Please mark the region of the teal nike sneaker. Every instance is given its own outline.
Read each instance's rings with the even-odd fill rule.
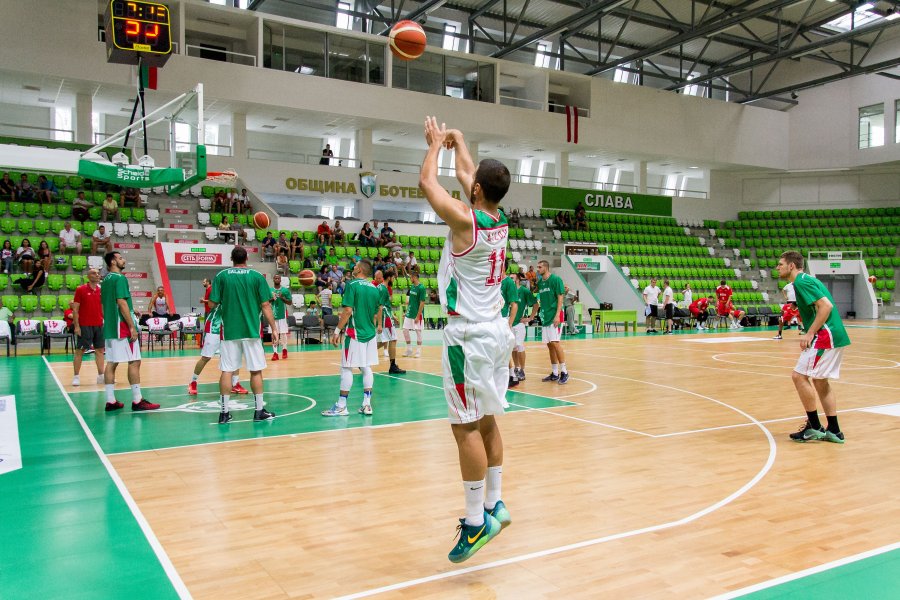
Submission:
[[[511,516],[503,501],[501,500],[497,502],[492,510],[487,512],[501,523],[501,528],[505,528],[511,524]]]
[[[840,444],[843,444],[845,440],[843,432],[839,432],[836,434],[826,430],[825,432],[824,441]]]
[[[457,543],[447,556],[452,563],[461,563],[468,559],[501,531],[502,527],[499,521],[488,513],[484,511],[484,524],[479,526],[466,525],[465,519],[460,519],[460,524],[458,525],[459,539]]]

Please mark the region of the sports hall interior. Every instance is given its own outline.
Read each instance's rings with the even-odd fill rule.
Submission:
[[[228,264],[229,246],[216,229],[224,217],[244,227],[250,266],[270,277],[277,271],[260,244],[268,230],[298,235],[312,251],[318,224],[340,220],[349,238],[327,260],[344,267],[354,254],[386,261],[387,249],[357,244],[363,222],[390,223],[405,253],[414,252],[426,289],[437,291],[437,269],[447,232],[418,188],[426,114],[463,132],[475,159],[498,158],[513,174],[503,209],[519,218],[510,228],[509,272],[526,271],[544,259],[578,295],[575,329],[562,337],[571,379],[565,386],[541,381],[551,366],[538,329],[528,327],[526,379],[508,393],[510,410],[500,421],[506,449],[504,495],[514,523],[464,565],[446,561],[462,506],[457,457],[443,396],[440,305],[428,303],[422,357],[397,356],[405,376],[376,367],[372,417],[356,415],[362,385],[357,375],[348,418],[324,419],[319,413],[338,397],[340,358],[323,333],[303,320],[317,289],[300,284],[301,260],[289,260],[284,282],[293,292],[289,357],[266,366],[265,400],[279,418],[255,424],[247,402],[226,427],[217,425],[217,358],[200,375],[198,397],[185,394],[199,353],[198,336],[185,331],[142,333],[142,388],[160,412],[106,414],[92,359],[85,357],[81,386],[72,386],[72,338],[64,335],[0,341],[0,598],[609,598],[889,598],[900,583],[900,473],[888,450],[900,444],[900,83],[900,31],[893,2],[686,0],[595,2],[534,0],[554,27],[541,28],[527,1],[358,3],[274,0],[171,0],[172,55],[145,93],[147,113],[203,83],[202,113],[190,105],[167,134],[168,121],[149,128],[145,140],[157,167],[192,168],[202,147],[210,172],[237,174],[203,181],[173,196],[160,187],[142,189],[146,204],[121,208],[110,228],[139,311],[161,285],[176,313],[200,313],[201,281]],[[51,204],[0,199],[0,242],[47,241],[55,259],[38,292],[22,291],[20,270],[0,274],[0,295],[12,321],[58,321],[98,260],[89,247],[108,189],[44,159],[48,147],[84,151],[127,126],[136,98],[136,68],[108,62],[103,29],[107,0],[3,2],[0,27],[0,170],[35,184],[42,173],[55,184]],[[783,300],[775,264],[783,250],[860,269],[828,280],[852,342],[835,388],[845,445],[789,441],[804,415],[790,376],[800,350],[796,325],[773,341]],[[679,302],[688,283],[697,299],[727,281],[746,317],[740,330],[712,317],[706,330],[686,316],[673,336],[647,334],[640,292],[652,278],[669,279]],[[750,68],[708,64],[701,49],[738,36],[757,48],[779,39],[812,47]],[[422,58],[399,62],[388,49],[388,24],[403,17],[423,22],[430,43]],[[705,27],[706,36],[626,64],[620,59],[647,46],[652,25],[674,39]],[[816,33],[839,12],[871,33],[820,45]],[[212,204],[217,190],[247,188],[252,210],[230,215]],[[589,54],[570,30],[580,17],[595,19],[602,38]],[[440,179],[449,192],[465,201],[450,152],[442,152]],[[67,220],[82,234],[82,253],[60,253],[58,233]],[[557,214],[570,213],[576,199],[588,208],[584,227],[559,226]],[[72,203],[81,190],[93,204],[85,221],[73,220]],[[410,277],[394,282],[393,305],[402,317]],[[635,316],[591,319],[606,302]],[[143,154],[144,135],[135,134],[127,149],[132,157]],[[254,212],[271,215],[271,228],[254,228]],[[598,274],[585,257],[601,257],[608,270]],[[120,365],[116,394],[128,395]],[[726,21],[756,11],[758,20]]]

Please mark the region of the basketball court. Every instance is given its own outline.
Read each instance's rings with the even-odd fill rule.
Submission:
[[[540,382],[549,362],[542,344],[528,343],[528,379],[508,395],[512,410],[501,420],[506,450],[503,498],[510,507],[514,524],[467,562],[456,566],[446,560],[462,505],[457,458],[441,389],[439,344],[427,345],[421,359],[400,358],[407,376],[387,376],[384,358],[375,379],[372,418],[357,414],[362,388],[357,374],[348,417],[325,419],[319,413],[337,398],[339,352],[327,346],[296,352],[266,368],[266,405],[279,416],[272,422],[254,423],[248,397],[232,396],[233,423],[217,426],[216,359],[203,373],[198,397],[185,395],[198,350],[157,352],[145,357],[142,372],[144,396],[164,406],[159,412],[105,414],[101,386],[70,387],[71,365],[65,355],[23,357],[0,365],[15,394],[23,468],[0,479],[9,528],[0,533],[3,561],[0,584],[13,597],[89,597],[99,588],[109,597],[279,598],[376,597],[444,598],[627,597],[732,597],[756,592],[755,597],[885,597],[900,581],[900,510],[895,499],[900,473],[887,451],[900,443],[900,329],[885,321],[878,327],[856,326],[836,390],[847,444],[793,443],[786,438],[803,420],[790,375],[799,350],[796,329],[774,342],[772,330],[680,334],[664,338],[622,334],[566,341],[571,382],[566,386]],[[28,577],[30,562],[39,560],[48,577],[37,583]],[[83,381],[94,381],[88,361]]]

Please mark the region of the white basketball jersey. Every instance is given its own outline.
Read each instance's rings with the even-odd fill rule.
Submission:
[[[500,312],[503,305],[501,294],[501,283],[505,276],[506,249],[508,238],[508,225],[506,217],[501,211],[497,219],[482,210],[472,209],[471,213],[473,233],[473,244],[461,253],[452,253],[452,232],[448,236],[442,254],[438,274],[440,301],[449,314],[461,316],[470,321],[481,322],[493,320]]]
[[[784,286],[783,291],[788,302],[796,302],[796,295],[793,283],[789,283]]]

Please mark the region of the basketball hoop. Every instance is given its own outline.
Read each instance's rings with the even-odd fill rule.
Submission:
[[[236,171],[232,169],[228,169],[221,172],[216,172],[208,171],[206,175],[206,181],[217,184],[222,187],[232,187],[237,177]]]

